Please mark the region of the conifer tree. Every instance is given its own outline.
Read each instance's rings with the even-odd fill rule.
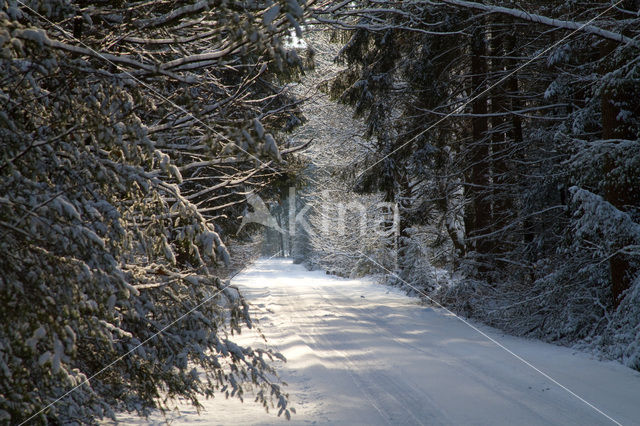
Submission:
[[[297,1],[253,2],[192,1],[180,3],[21,1],[3,1],[0,17],[0,289],[0,422],[93,422],[120,409],[144,411],[153,406],[167,407],[167,398],[185,397],[198,407],[200,396],[226,395],[242,398],[246,386],[257,386],[257,401],[289,415],[286,397],[271,367],[276,352],[239,346],[233,342],[233,335],[252,325],[244,298],[215,272],[218,265],[230,261],[226,244],[245,193],[262,187],[285,168],[276,134],[300,123],[294,102],[281,92],[281,82],[297,73],[298,56],[283,46],[290,28],[298,28],[305,11]]]

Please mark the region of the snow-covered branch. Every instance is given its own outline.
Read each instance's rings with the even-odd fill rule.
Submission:
[[[463,8],[478,10],[489,13],[496,13],[511,16],[522,20],[541,24],[547,26],[569,30],[577,32],[584,32],[621,43],[634,45],[638,42],[634,39],[615,32],[600,28],[587,22],[583,23],[552,18],[516,9],[500,6],[467,1],[465,0],[440,0],[444,3]]]

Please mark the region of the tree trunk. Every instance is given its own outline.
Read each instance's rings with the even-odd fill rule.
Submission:
[[[472,101],[472,138],[469,149],[469,159],[471,164],[467,187],[474,218],[466,223],[468,236],[473,237],[472,246],[478,254],[488,254],[491,250],[491,245],[488,239],[477,238],[490,230],[491,222],[491,204],[487,196],[490,171],[489,164],[490,156],[487,138],[488,125],[487,114],[487,94],[482,94]],[[476,96],[485,90],[487,77],[486,42],[485,30],[481,24],[476,27],[471,39],[471,72],[472,96]]]
[[[493,198],[494,202],[493,213],[493,230],[499,230],[507,224],[512,214],[512,204],[509,183],[509,171],[507,161],[509,142],[507,138],[507,121],[505,116],[499,115],[508,111],[507,93],[506,92],[512,79],[497,85],[491,93],[491,151],[493,162]],[[491,75],[493,81],[498,81],[505,73],[506,68],[505,49],[505,36],[504,31],[505,19],[497,15],[493,20],[493,24],[491,32]],[[504,244],[494,244],[494,250],[501,251],[505,250]]]
[[[409,179],[406,173],[402,172],[397,174],[397,182],[398,190],[396,202],[398,215],[396,224],[397,228],[396,244],[397,250],[397,263],[401,271],[405,270],[414,260],[407,258],[408,242],[410,237],[408,233],[409,224],[407,220],[407,212],[410,206],[411,192],[411,188],[409,183]]]
[[[618,87],[607,87],[602,91],[601,104],[602,139],[634,139],[635,137],[624,124],[617,119],[621,110],[620,105],[631,101],[630,97],[633,96],[633,90],[629,91],[622,90]],[[614,306],[618,306],[623,292],[630,287],[632,279],[632,270],[631,260],[627,254],[615,254],[609,259],[611,288]],[[615,159],[607,155],[603,167],[605,182],[604,199],[623,212],[628,204],[629,189],[621,185],[610,175],[615,166]],[[603,57],[614,50],[615,43],[603,43],[602,53]],[[620,248],[628,243],[627,241],[617,242]]]
[[[509,102],[509,107],[512,112],[522,110],[523,105],[521,98],[519,78],[517,73],[513,71],[518,67],[518,61],[515,57],[518,48],[516,26],[511,20],[510,31],[506,39],[506,48],[505,55],[511,59],[507,59],[507,72],[513,72],[508,78],[507,82]],[[516,160],[525,160],[525,156],[521,153],[526,151],[518,148],[523,142],[523,127],[521,117],[517,114],[513,113],[510,117],[510,128],[507,134],[507,138],[515,149],[516,153]],[[522,235],[522,241],[527,247],[527,253],[531,256],[527,259],[532,262],[537,261],[537,255],[536,250],[529,250],[534,239],[534,226],[531,219],[523,219],[521,231]],[[521,178],[516,169],[514,179],[521,193],[525,192],[527,185],[525,179]],[[520,216],[527,216],[524,210],[525,202],[520,200],[519,205]],[[512,202],[516,199],[517,195],[513,197]]]

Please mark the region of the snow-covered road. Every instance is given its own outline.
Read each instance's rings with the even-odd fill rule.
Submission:
[[[169,415],[176,423],[227,424],[429,424],[479,425],[520,424],[596,425],[615,424],[597,409],[624,425],[640,424],[640,373],[611,362],[600,362],[575,351],[539,342],[506,336],[486,327],[478,327],[594,406],[589,406],[445,311],[424,306],[396,290],[364,280],[346,280],[307,270],[285,259],[260,260],[251,268],[233,279],[254,306],[254,314],[268,340],[287,357],[288,363],[280,365],[281,378],[287,383],[292,405],[297,411],[290,423],[272,413],[267,414],[247,396],[245,403],[219,398],[203,402],[207,410],[199,415],[186,404],[179,415]],[[254,333],[241,335],[239,343],[260,344]],[[124,416],[122,422],[135,422],[135,418]]]

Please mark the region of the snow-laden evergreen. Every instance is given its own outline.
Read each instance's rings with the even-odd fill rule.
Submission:
[[[297,27],[304,11],[295,0],[282,1],[277,11],[264,2],[241,4],[212,1],[187,2],[179,6],[161,3],[36,1],[24,2],[3,1],[0,16],[0,292],[0,423],[93,422],[119,409],[143,411],[152,406],[168,407],[175,396],[185,397],[198,407],[201,396],[224,395],[242,398],[244,387],[254,384],[262,391],[257,400],[267,407],[270,400],[288,416],[287,403],[270,363],[277,353],[234,344],[234,335],[252,325],[244,299],[215,269],[229,261],[228,234],[237,228],[236,218],[245,193],[264,185],[284,168],[279,132],[298,124],[296,105],[280,93],[281,80],[295,75],[299,58],[283,46],[290,27]]]

